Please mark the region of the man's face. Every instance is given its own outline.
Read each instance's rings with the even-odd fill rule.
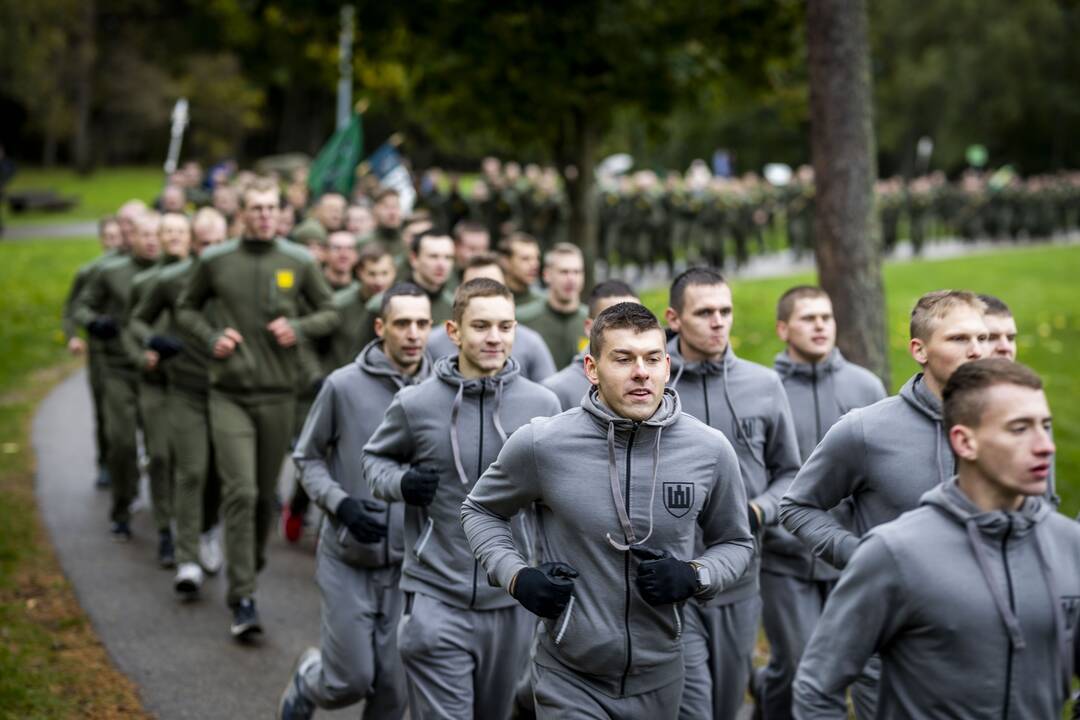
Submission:
[[[580,295],[584,285],[584,266],[582,258],[575,254],[560,254],[551,255],[548,265],[544,270],[544,280],[554,301],[558,304],[570,304],[580,300]]]
[[[278,236],[285,237],[291,233],[295,226],[295,213],[290,205],[280,209],[278,214],[277,229],[276,233]]]
[[[246,229],[249,236],[260,240],[271,241],[276,235],[278,220],[280,195],[277,190],[270,190],[262,191],[251,189],[245,195],[244,216]]]
[[[190,252],[191,242],[191,236],[190,223],[182,216],[170,214],[163,217],[160,227],[160,238],[165,254],[179,258],[186,258]]]
[[[361,284],[362,293],[365,298],[369,298],[386,290],[393,285],[396,274],[396,269],[391,255],[387,254],[373,261],[368,261],[359,269],[358,278]]]
[[[375,221],[371,211],[368,208],[360,206],[349,206],[346,212],[346,229],[356,237],[362,238],[370,234],[374,229],[375,225]]]
[[[118,222],[109,222],[104,225],[100,232],[100,239],[101,245],[104,250],[115,250],[120,249],[123,245],[123,236]]]
[[[148,260],[156,259],[160,255],[161,247],[159,236],[160,220],[156,217],[144,217],[139,220],[135,237],[135,241],[132,246],[132,250],[137,257]]]
[[[670,376],[670,360],[665,348],[665,333],[658,328],[637,333],[633,328],[606,329],[603,335],[603,344],[599,356],[585,355],[585,373],[591,383],[598,386],[598,392],[605,405],[619,416],[636,421],[646,420],[654,414],[662,399],[664,388]]]
[[[425,236],[420,243],[419,253],[410,253],[410,263],[412,267],[414,276],[418,283],[429,290],[443,287],[452,271],[454,256],[454,250],[453,241],[447,236]]]
[[[540,251],[538,246],[532,243],[520,242],[514,242],[511,246],[511,252],[507,260],[506,277],[518,285],[526,287],[532,285],[539,276],[540,266]]]
[[[401,226],[402,218],[399,197],[392,195],[388,195],[373,206],[376,223],[381,227],[397,229]]]
[[[377,318],[375,324],[375,332],[383,341],[383,351],[398,368],[404,369],[414,367],[421,361],[432,326],[430,300],[425,296],[394,296],[389,302],[385,318]]]
[[[490,244],[489,235],[485,232],[467,232],[461,234],[460,240],[456,243],[456,261],[459,267],[465,267],[470,259],[475,256],[483,253],[488,252]]]
[[[351,272],[357,261],[358,254],[354,236],[347,232],[337,232],[330,235],[328,241],[327,264],[334,272],[344,274]]]
[[[1015,361],[1017,352],[1016,338],[1018,333],[1015,319],[1010,315],[987,315],[983,317],[988,330],[988,341],[989,349],[988,356],[1002,357]]]
[[[715,284],[711,285],[691,285],[685,288],[682,312],[676,313],[673,308],[668,308],[666,315],[669,326],[678,333],[684,348],[706,358],[717,358],[726,351],[733,322],[733,306],[731,288],[726,284]]]
[[[1046,491],[1055,446],[1050,434],[1051,426],[1051,414],[1043,391],[1011,384],[998,384],[989,388],[984,397],[985,406],[978,427],[972,428],[960,425],[950,428],[949,435],[953,449],[962,460],[974,463],[982,478],[1009,494],[1030,495],[1043,495]]]
[[[777,321],[777,335],[788,345],[789,353],[796,361],[814,363],[824,360],[835,347],[836,335],[836,325],[831,300],[826,297],[811,297],[797,300],[788,321]]]
[[[328,232],[333,232],[341,229],[344,221],[346,202],[343,196],[336,194],[328,194],[320,198],[316,214],[316,218]]]
[[[464,372],[475,372],[481,375],[492,375],[501,370],[510,355],[515,336],[516,324],[513,300],[504,297],[473,297],[465,308],[460,325],[452,321],[447,322],[448,335],[460,351],[459,364]]]
[[[915,338],[909,341],[912,357],[923,367],[923,371],[932,378],[939,388],[943,388],[951,375],[962,364],[986,356],[988,332],[982,314],[975,309],[967,306],[961,306],[955,308],[935,324],[929,340],[925,341]]]
[[[231,217],[238,209],[238,200],[236,191],[231,186],[222,185],[214,188],[212,199],[212,205],[227,217]]]
[[[200,254],[208,247],[224,242],[227,233],[225,223],[206,223],[198,227],[194,233],[194,240],[193,249],[196,255]]]
[[[177,185],[168,185],[162,193],[161,202],[161,208],[163,212],[182,212],[186,201],[183,189]]]

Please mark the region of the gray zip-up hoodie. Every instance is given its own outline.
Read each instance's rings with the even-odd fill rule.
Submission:
[[[1017,512],[981,512],[952,479],[924,494],[920,507],[872,531],[858,548],[832,594],[802,660],[794,686],[796,718],[847,718],[844,690],[858,676],[871,654],[879,651],[883,663],[877,717],[887,719],[955,718],[959,720],[1060,718],[1080,650],[1076,629],[1080,614],[1080,528],[1040,498],[1027,498]]]
[[[539,333],[519,323],[515,329],[515,338],[510,355],[519,363],[521,376],[538,383],[556,372],[556,367],[550,351]],[[428,344],[428,350],[433,358],[457,355],[458,349],[449,338],[443,324],[432,330]]]
[[[512,357],[495,377],[466,379],[459,373],[456,356],[435,360],[433,377],[418,385],[401,390],[392,401],[381,423],[364,447],[364,473],[375,497],[390,501],[402,501],[401,478],[411,466],[438,472],[441,481],[434,500],[428,507],[405,507],[405,549],[401,585],[402,590],[422,593],[459,608],[486,610],[512,606],[515,601],[500,589],[490,586],[470,549],[460,523],[460,508],[470,488],[495,459],[508,436],[534,417],[560,413],[557,399],[549,391],[519,375],[519,366]],[[528,542],[531,551],[530,531],[524,516],[515,525],[523,546]]]
[[[582,351],[575,355],[571,363],[564,368],[544,380],[542,384],[556,394],[564,410],[569,410],[579,406],[592,385],[585,375],[583,364],[586,352]]]
[[[840,569],[846,565],[858,543],[858,538],[873,528],[915,508],[923,494],[951,476],[955,468],[954,458],[943,429],[940,400],[928,390],[919,372],[901,388],[899,394],[864,408],[852,410],[833,425],[803,466],[781,503],[781,522],[820,558]],[[831,511],[848,498],[852,529],[845,528]]]
[[[473,549],[494,582],[505,588],[527,562],[511,534],[510,519],[521,509],[538,502],[538,522],[552,560],[567,562],[579,572],[570,604],[559,618],[545,621],[536,661],[549,668],[571,668],[614,696],[641,694],[663,686],[681,677],[681,604],[652,607],[640,597],[635,582],[638,559],[612,542],[666,550],[679,560],[695,560],[708,568],[713,582],[700,596],[705,600],[742,577],[754,553],[737,459],[729,442],[719,433],[681,411],[678,394],[668,389],[652,418],[640,423],[613,414],[592,390],[577,408],[551,418],[534,420],[511,437],[497,459],[473,489],[461,509],[461,520]],[[704,552],[694,552],[698,533],[704,539]]]
[[[786,394],[778,376],[774,371],[757,364],[737,358],[729,345],[720,362],[686,363],[679,349],[679,337],[675,336],[667,344],[672,366],[669,386],[679,391],[684,411],[723,433],[735,449],[748,498],[761,509],[763,522],[763,557],[759,557],[741,583],[735,585],[711,603],[719,605],[736,602],[757,593],[758,564],[770,569],[775,550],[789,549],[798,542],[777,526],[779,501],[798,472],[800,462],[796,434]]]
[[[313,403],[291,456],[301,474],[301,482],[311,498],[328,514],[328,521],[323,527],[319,541],[346,563],[360,567],[377,568],[400,563],[403,551],[403,504],[374,500],[364,476],[362,448],[373,433],[398,390],[426,379],[431,371],[431,359],[425,355],[416,374],[411,377],[402,375],[384,353],[381,339],[368,344],[353,362],[336,370],[327,377]],[[336,518],[337,507],[349,496],[358,501],[367,500],[382,506],[388,528],[387,539],[377,543],[359,543]]]

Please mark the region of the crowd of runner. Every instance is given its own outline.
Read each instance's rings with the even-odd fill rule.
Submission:
[[[1050,412],[1040,378],[1016,360],[1016,323],[1005,301],[963,289],[926,293],[911,310],[909,350],[916,370],[896,395],[838,351],[831,298],[817,286],[796,286],[777,297],[775,330],[784,347],[770,368],[737,357],[729,341],[739,305],[714,246],[680,235],[702,262],[673,277],[662,326],[629,283],[608,279],[585,292],[585,258],[548,223],[563,204],[553,171],[487,163],[466,199],[454,179],[435,179],[406,216],[398,192],[363,181],[353,197],[330,193],[311,198],[303,175],[267,177],[187,166],[174,175],[152,207],[133,199],[99,224],[103,255],[78,270],[63,315],[69,350],[87,356],[96,417],[99,486],[112,494],[107,529],[118,542],[130,541],[142,450],[161,566],[175,569],[172,584],[181,599],[197,602],[206,575],[225,570],[232,637],[254,643],[265,631],[255,603],[272,531],[297,542],[307,525],[317,532],[315,578],[322,596],[320,643],[302,654],[281,695],[278,717],[295,719],[360,702],[372,718],[734,718],[750,695],[761,718],[847,718],[849,690],[857,718],[1060,718],[1080,656],[1080,526],[1057,512]],[[648,260],[672,251],[675,234],[651,235],[646,256],[622,219],[604,226],[608,255]],[[633,193],[659,205],[696,196],[692,175],[657,188],[602,189],[601,204],[618,208]],[[765,183],[709,180],[702,191],[746,197]],[[288,454],[296,470],[293,494],[279,498],[279,477]],[[1053,229],[1075,223],[1075,194],[1067,194]],[[768,664],[755,670],[752,657],[762,625],[769,647]],[[756,228],[774,222],[769,197],[749,213]],[[908,208],[922,191],[915,182],[898,190]],[[787,199],[788,235],[799,213]],[[1065,177],[1045,187],[1075,188]]]

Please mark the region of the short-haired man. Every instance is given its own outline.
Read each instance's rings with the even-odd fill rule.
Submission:
[[[1061,718],[1080,655],[1080,527],[1043,500],[1055,447],[1050,432],[1051,416],[1040,378],[1029,369],[1003,358],[986,358],[958,367],[943,388],[944,420],[950,448],[957,460],[956,476],[922,494],[918,507],[868,533],[857,547],[830,598],[806,652],[795,683],[795,717],[846,719],[845,691],[872,655],[880,655],[883,679],[879,703],[884,717],[1019,718]]]
[[[986,355],[987,330],[983,317],[983,304],[972,292],[944,290],[924,294],[911,312],[909,351],[921,370],[906,382],[897,395],[845,414],[826,432],[781,501],[781,522],[818,557],[838,569],[846,567],[859,542],[859,538],[877,526],[917,507],[922,494],[947,480],[954,472],[954,463],[942,421],[940,392],[957,367]],[[875,659],[854,687],[853,696],[859,718],[875,716],[879,666]],[[851,523],[842,522],[831,511],[844,503]]]
[[[418,233],[410,240],[409,263],[411,271],[411,280],[428,294],[432,309],[432,318],[434,323],[442,323],[451,318],[453,299],[446,287],[453,270],[454,256],[454,244],[452,239],[447,235],[429,229]]]
[[[354,269],[358,260],[358,255],[356,239],[352,233],[345,231],[335,231],[329,235],[327,242],[327,252],[324,273],[331,290],[335,293],[347,288],[355,282]]]
[[[582,399],[591,386],[584,368],[584,359],[588,352],[588,348],[577,353],[569,364],[558,372],[544,380],[543,384],[558,396],[564,411],[580,405]],[[641,302],[634,291],[628,284],[619,280],[609,280],[597,284],[588,296],[587,305],[587,315],[583,323],[583,328],[586,338],[591,334],[591,329],[596,317],[607,308],[623,302]]]
[[[375,500],[363,476],[362,450],[399,389],[422,382],[430,375],[431,361],[424,348],[431,326],[430,303],[425,292],[413,284],[400,284],[384,293],[375,328],[378,338],[367,345],[354,361],[332,372],[323,384],[307,418],[292,456],[307,492],[328,517],[320,532],[316,578],[322,598],[321,649],[309,648],[302,655],[281,699],[278,717],[284,720],[310,719],[316,708],[341,708],[367,698],[365,717],[400,718],[405,711],[406,695],[395,633],[403,604],[400,583],[403,505]]]
[[[453,235],[455,246],[455,263],[458,273],[451,275],[448,289],[455,289],[459,283],[459,275],[463,275],[471,260],[476,257],[488,254],[491,248],[491,236],[485,224],[470,220],[461,220],[453,227]]]
[[[587,338],[581,332],[588,311],[580,299],[584,284],[584,257],[579,247],[568,243],[558,243],[545,254],[543,276],[547,291],[546,299],[518,309],[519,321],[537,331],[545,340],[559,368],[566,367],[587,343]]]
[[[372,208],[375,224],[373,239],[382,245],[396,258],[403,257],[406,249],[403,244],[401,235],[402,215],[399,193],[395,190],[389,188],[381,190],[375,197]]]
[[[73,355],[87,354],[88,378],[91,390],[95,422],[97,473],[95,485],[100,488],[108,487],[110,481],[107,463],[107,436],[104,418],[105,399],[104,395],[105,365],[102,341],[88,335],[85,341],[79,334],[80,327],[74,316],[77,300],[89,279],[104,262],[127,251],[118,221],[113,215],[101,219],[98,224],[98,233],[102,254],[78,268],[64,304],[62,326],[68,351]]]
[[[131,540],[130,505],[137,496],[139,475],[136,444],[138,371],[120,336],[124,320],[127,315],[132,283],[136,274],[153,266],[160,255],[160,243],[155,228],[153,232],[133,231],[129,239],[130,254],[115,256],[105,261],[91,275],[76,300],[72,316],[90,335],[101,342],[105,368],[104,375],[105,424],[108,452],[106,460],[111,481],[112,503],[110,514],[112,537],[119,541]],[[129,216],[128,221],[136,229],[146,210]]]
[[[555,364],[550,352],[542,337],[529,327],[520,324],[516,326],[514,343],[511,350],[511,356],[518,361],[523,376],[535,382],[541,382],[556,372]],[[479,278],[486,278],[502,283],[504,278],[503,270],[497,259],[491,254],[474,255],[462,271],[462,283]],[[434,359],[455,354],[459,351],[447,334],[445,325],[441,325],[433,330],[429,342],[429,351]]]
[[[684,684],[681,643],[684,603],[694,597],[707,599],[740,578],[752,560],[753,546],[737,459],[728,440],[681,410],[678,394],[663,388],[670,374],[664,333],[654,315],[637,303],[619,303],[601,313],[592,327],[586,371],[593,388],[577,408],[550,418],[537,418],[509,439],[497,459],[471,491],[461,510],[463,528],[487,575],[527,609],[545,619],[534,664],[534,703],[538,718],[677,718]],[[534,568],[512,534],[511,518],[536,502],[539,526],[543,528],[543,562]]]
[[[989,348],[988,356],[1016,360],[1017,352],[1017,338],[1018,332],[1015,319],[1008,305],[998,297],[986,294],[978,294],[985,307],[984,318],[989,334],[988,340]]]
[[[682,718],[735,718],[750,682],[753,652],[761,610],[758,566],[768,563],[776,532],[778,502],[799,468],[799,452],[790,407],[780,379],[773,370],[736,357],[729,341],[734,315],[732,292],[723,275],[712,268],[691,268],[674,278],[665,315],[669,327],[677,333],[668,343],[673,376],[669,386],[679,392],[684,411],[723,433],[735,449],[748,502],[747,513],[751,528],[764,547],[742,577],[707,603],[688,603],[684,646],[686,653],[687,685],[683,700]]]
[[[775,357],[774,368],[781,379],[791,407],[801,460],[805,461],[829,428],[849,410],[871,404],[886,397],[887,393],[880,379],[868,370],[847,361],[836,347],[836,323],[830,298],[820,287],[798,286],[787,290],[778,300],[776,331],[786,348]],[[763,622],[770,649],[769,664],[757,674],[756,691],[765,718],[791,718],[791,686],[800,658],[821,613],[828,593],[839,574],[837,570],[814,556],[799,540],[780,528],[775,528],[760,576],[763,604]]]
[[[334,305],[341,318],[341,324],[334,333],[326,338],[330,349],[322,356],[324,374],[352,362],[363,348],[376,337],[374,330],[374,320],[380,306],[381,295],[395,284],[396,270],[393,255],[378,242],[368,242],[360,250],[355,268],[355,275],[358,282],[334,294]]]
[[[222,482],[228,573],[227,601],[233,610],[232,636],[240,640],[262,632],[254,602],[257,572],[265,565],[266,540],[274,523],[277,481],[293,430],[295,394],[302,375],[297,342],[331,333],[340,321],[324,276],[308,254],[276,235],[281,190],[271,181],[255,181],[242,196],[246,235],[203,253],[179,301],[180,324],[211,351],[209,407],[216,463]],[[301,302],[314,309],[302,315]]]
[[[346,199],[342,194],[330,192],[320,196],[309,216],[293,230],[294,236],[298,238],[309,230],[321,230],[322,238],[327,238],[330,234],[341,230],[344,223],[346,208]]]
[[[460,353],[436,361],[433,378],[398,393],[364,450],[364,470],[376,498],[406,503],[405,550],[401,587],[406,594],[406,608],[397,639],[409,683],[410,713],[414,718],[508,717],[518,675],[526,660],[532,625],[510,596],[490,584],[475,559],[460,524],[461,505],[470,488],[495,459],[507,437],[532,418],[559,413],[558,400],[546,389],[520,376],[517,362],[510,355],[516,325],[512,295],[505,286],[485,278],[460,285],[455,294],[454,317],[447,328]],[[522,538],[527,530],[522,516]]]
[[[192,253],[197,256],[208,247],[222,242],[226,239],[228,229],[226,217],[213,207],[204,207],[197,211],[192,221]]]
[[[346,208],[345,221],[345,229],[358,239],[358,242],[367,242],[375,229],[375,221],[370,207],[363,205],[351,204]]]
[[[522,232],[515,232],[498,243],[497,249],[502,259],[506,278],[506,284],[513,294],[515,305],[518,309],[544,297],[533,288],[540,274],[540,264],[541,256],[539,243],[534,237]]]

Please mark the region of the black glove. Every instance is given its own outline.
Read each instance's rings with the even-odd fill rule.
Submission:
[[[573,567],[561,562],[547,562],[535,567],[524,568],[515,576],[513,596],[523,607],[542,618],[557,618],[565,609],[573,592],[574,580],[579,574]]]
[[[119,333],[119,327],[116,322],[112,317],[105,315],[101,315],[92,320],[87,326],[87,330],[89,334],[99,339],[106,340],[115,338]]]
[[[647,603],[654,606],[684,601],[696,593],[698,586],[696,570],[689,563],[673,557],[668,552],[639,546],[631,547],[632,552],[639,560],[636,578],[636,584],[640,593]]]
[[[183,343],[179,340],[173,337],[164,335],[152,335],[147,342],[147,347],[158,354],[161,360],[166,360],[175,356],[180,353],[183,347]]]
[[[401,481],[401,490],[404,501],[409,505],[424,506],[430,505],[434,498],[439,484],[439,475],[434,472],[420,468],[412,468],[406,472]]]
[[[376,504],[366,500],[359,502],[348,496],[337,507],[336,516],[339,521],[345,525],[351,535],[360,543],[376,543],[387,536],[387,525],[376,518],[373,513],[383,514],[383,508]]]
[[[752,535],[757,533],[760,530],[761,526],[758,515],[753,506],[748,504],[748,517],[750,530]]]

